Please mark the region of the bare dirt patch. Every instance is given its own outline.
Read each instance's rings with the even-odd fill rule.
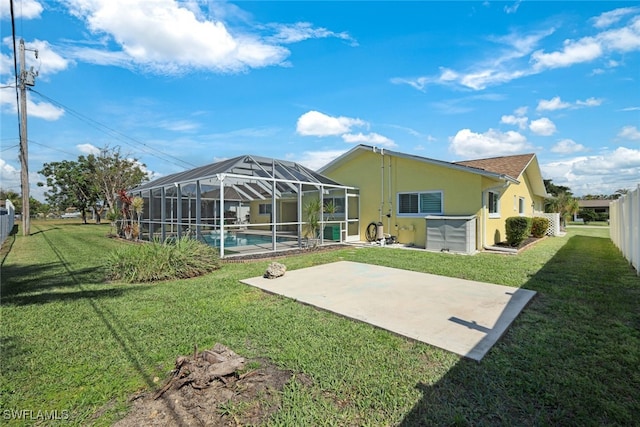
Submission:
[[[221,426],[258,425],[265,421],[280,408],[282,390],[291,381],[298,381],[307,386],[312,381],[302,374],[280,369],[265,359],[246,360],[221,344],[216,344],[212,349],[200,352],[194,351],[194,356],[177,358],[175,367],[170,376],[158,391],[133,395],[130,399],[133,403],[130,413],[114,425],[118,427],[151,426]]]

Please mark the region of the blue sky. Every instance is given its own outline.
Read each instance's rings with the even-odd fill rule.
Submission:
[[[441,160],[452,161],[534,152],[538,156],[544,178],[571,188],[575,194],[610,194],[621,188],[633,189],[640,184],[640,12],[639,2],[538,1],[482,2],[230,2],[154,0],[65,0],[55,1],[15,0],[16,34],[40,54],[27,51],[27,64],[39,72],[28,106],[29,165],[32,195],[42,199],[43,189],[35,186],[44,162],[74,159],[107,145],[139,159],[155,177],[242,154],[253,154],[296,161],[315,169],[358,144],[363,143]],[[0,168],[2,188],[19,191],[18,127],[9,0],[2,0],[0,77],[2,122]]]

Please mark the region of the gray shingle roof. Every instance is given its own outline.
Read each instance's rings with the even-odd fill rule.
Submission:
[[[250,155],[244,155],[165,176],[143,184],[132,190],[137,191],[158,188],[179,183],[191,182],[214,177],[218,174],[232,174],[265,179],[274,178],[304,183],[336,185],[340,184],[295,162]]]

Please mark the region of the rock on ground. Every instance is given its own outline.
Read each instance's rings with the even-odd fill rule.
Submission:
[[[266,271],[264,275],[265,278],[272,279],[280,277],[284,275],[286,271],[286,266],[283,264],[276,262],[271,262]]]

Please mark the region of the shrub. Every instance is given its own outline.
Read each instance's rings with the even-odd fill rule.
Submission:
[[[549,226],[549,220],[544,217],[534,217],[532,220],[531,233],[534,237],[539,238],[543,237],[546,233]]]
[[[510,217],[506,219],[506,233],[507,243],[511,246],[518,246],[529,234],[531,227],[531,218],[525,217]]]
[[[579,215],[583,220],[586,225],[590,222],[597,221],[598,217],[596,213],[593,209],[584,209],[580,211]]]
[[[120,280],[131,283],[148,282],[196,277],[218,269],[220,264],[218,251],[210,246],[191,238],[185,237],[172,242],[164,242],[156,241],[149,243],[122,246],[107,256],[107,276],[113,280]]]

